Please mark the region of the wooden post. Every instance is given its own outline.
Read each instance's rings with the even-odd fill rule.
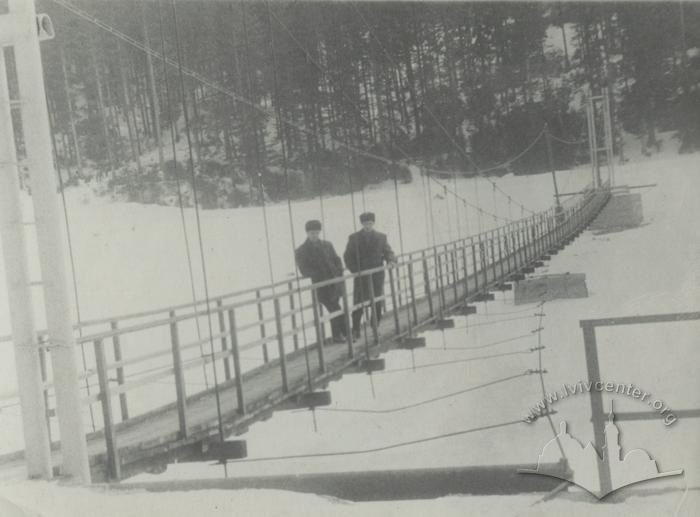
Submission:
[[[424,289],[428,300],[430,317],[434,317],[434,309],[431,290],[430,283],[430,279],[425,250],[422,253],[422,265],[424,281]]]
[[[100,397],[103,417],[107,459],[107,477],[112,480],[117,480],[121,479],[120,462],[116,435],[114,424],[111,402],[111,398],[107,368],[107,364],[104,351],[103,341],[99,339],[94,341],[94,349],[100,393]]]
[[[184,374],[180,349],[179,336],[177,322],[171,321],[170,326],[172,354],[173,358],[174,373],[177,401],[180,438],[186,438],[188,433],[187,428],[188,428],[187,409],[186,392]],[[176,316],[172,309],[169,314],[172,321]]]
[[[219,325],[219,329],[221,333],[225,333],[226,331],[225,317],[224,316],[222,307],[223,303],[220,297],[216,302],[218,319]],[[230,363],[228,355],[224,355],[222,361],[224,369],[225,379],[227,381],[231,379]],[[225,352],[228,350],[228,346],[226,337],[224,334],[221,338],[221,350]],[[213,365],[214,369],[216,367],[214,363]]]
[[[266,326],[264,322],[264,314],[262,302],[257,302],[258,318],[261,323],[259,329],[260,327],[260,337],[265,339],[266,335]],[[263,354],[263,359],[264,363],[269,362],[269,355],[268,351],[267,342],[264,342],[262,346]],[[261,293],[259,289],[256,292],[256,299],[261,299]]]
[[[296,307],[295,308],[294,287],[291,281],[288,283],[289,297],[289,301],[290,311],[292,311],[291,318],[292,329],[296,329],[296,315],[294,311]],[[298,336],[295,331],[292,336],[293,340],[293,346],[295,351],[299,349],[299,340]]]
[[[286,364],[286,353],[284,345],[284,340],[282,322],[279,298],[274,298],[274,305],[276,328],[277,337],[282,381],[282,386],[285,393],[289,391]]]
[[[243,416],[246,412],[241,369],[239,350],[237,330],[235,312],[233,308],[228,310],[229,325],[231,340],[231,345],[233,362],[236,388],[237,402],[237,412]]]
[[[319,368],[321,372],[325,372],[324,343],[324,332],[323,325],[320,321],[319,306],[317,297],[316,288],[312,288],[311,292],[312,294],[313,315],[317,338],[317,345],[319,361]]]
[[[392,302],[393,310],[393,316],[395,327],[395,331],[397,335],[400,333],[399,308],[397,302],[396,287],[394,281],[394,272],[393,267],[388,267],[389,276],[390,284],[390,290]],[[397,276],[400,276],[400,270],[397,270]]]
[[[126,421],[129,417],[126,393],[120,392],[119,396],[121,417],[122,421]],[[119,335],[115,334],[112,338],[113,344],[113,349],[115,361],[119,362],[122,361],[122,355]],[[118,385],[121,386],[125,383],[124,367],[119,365],[116,369],[117,379]],[[118,329],[118,320],[112,320],[109,325],[113,331]]]

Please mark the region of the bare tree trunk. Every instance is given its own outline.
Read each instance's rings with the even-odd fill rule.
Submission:
[[[193,116],[191,121],[194,124],[191,124],[193,133],[195,138],[195,149],[196,159],[201,169],[202,163],[202,140],[200,131],[201,127],[199,117],[198,104],[196,92],[196,88],[192,88],[192,98]]]
[[[146,62],[148,78],[149,91],[151,110],[152,122],[158,154],[159,171],[164,171],[164,153],[160,114],[160,105],[155,78],[152,56],[146,52]],[[151,48],[151,45],[146,14],[145,2],[142,1],[142,12],[144,40],[147,47]]]
[[[567,41],[567,37],[565,29],[565,25],[563,22],[560,27],[561,29],[562,36],[565,61],[565,70],[568,72],[570,68],[570,63],[568,49]]]
[[[73,107],[70,93],[65,56],[63,46],[59,46],[59,52],[61,64],[64,90],[66,98],[69,122],[69,127],[74,147],[74,154],[79,177],[84,178],[82,160],[73,112]]]
[[[105,106],[102,88],[102,81],[97,59],[96,50],[96,42],[93,37],[90,52],[92,65],[95,76],[99,116],[101,121],[101,126],[109,164],[110,175],[114,178],[114,170],[115,162],[112,150],[111,141],[109,137],[109,133],[107,127],[107,119],[105,115]]]
[[[140,151],[135,133],[136,128],[132,126],[131,116],[132,112],[132,106],[124,66],[119,66],[119,72],[121,80],[124,100],[124,113],[127,126],[128,134],[132,157],[136,164],[139,177],[143,174],[140,155]]]

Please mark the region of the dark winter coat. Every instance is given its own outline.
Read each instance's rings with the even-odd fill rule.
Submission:
[[[297,265],[303,277],[309,277],[313,283],[317,283],[344,275],[343,274],[343,264],[341,259],[337,254],[333,246],[330,242],[322,240],[314,242],[307,239],[295,252]],[[336,299],[342,295],[341,282],[322,287],[318,289],[318,294],[319,300],[328,299]]]
[[[387,240],[387,236],[381,232],[361,230],[350,235],[344,255],[346,267],[354,273],[383,266],[385,262],[395,262],[396,258]],[[384,281],[385,277],[384,270],[370,275],[354,278],[354,304],[370,300],[371,296],[370,285],[370,276],[375,297],[383,296],[384,290]]]

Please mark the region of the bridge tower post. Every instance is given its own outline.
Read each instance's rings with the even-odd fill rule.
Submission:
[[[52,24],[44,14],[37,17],[33,0],[8,0],[12,42],[6,43],[14,47],[18,88],[21,98],[21,118],[32,191],[32,200],[38,245],[48,333],[53,370],[62,454],[62,473],[77,482],[90,483],[90,473],[79,385],[75,338],[73,332],[71,309],[72,303],[69,287],[60,204],[52,152],[52,147],[40,48],[40,34],[53,36]]]
[[[2,246],[14,348],[15,364],[20,402],[27,471],[29,478],[51,479],[52,469],[48,430],[46,422],[46,408],[43,392],[37,335],[34,318],[25,234],[23,224],[16,151],[4,52],[0,44],[0,239]]]

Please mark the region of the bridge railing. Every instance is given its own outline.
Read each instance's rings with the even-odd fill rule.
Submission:
[[[189,405],[210,389],[214,367],[220,383],[236,386],[236,405],[223,408],[228,412],[246,413],[248,404],[247,377],[260,368],[278,368],[278,388],[283,393],[292,389],[287,361],[296,354],[308,352],[313,373],[324,373],[327,367],[325,338],[329,333],[326,328],[333,317],[343,317],[349,330],[352,310],[368,310],[377,301],[384,303],[390,324],[378,325],[376,319],[370,316],[365,318],[364,332],[371,345],[378,344],[383,333],[393,336],[401,335],[480,293],[528,265],[584,227],[604,203],[607,193],[592,190],[576,202],[565,206],[561,214],[551,209],[474,236],[400,255],[396,266],[377,268],[315,284],[287,280],[191,303],[121,316],[85,322],[77,342],[86,348],[89,367],[82,375],[93,388],[83,399],[86,406],[97,404],[101,410],[96,417],[96,429],[103,429],[109,450],[115,448],[115,427],[145,418],[154,410],[173,404],[177,407],[180,436],[187,437],[191,427]],[[369,293],[370,300],[355,304],[353,300],[352,280],[380,272],[385,272],[384,293]],[[319,288],[336,284],[341,290],[341,310],[325,314],[317,302]],[[346,342],[348,361],[358,355],[357,344],[348,338]],[[45,386],[48,398],[52,393],[51,375],[48,370]],[[51,350],[50,341],[42,350]]]

